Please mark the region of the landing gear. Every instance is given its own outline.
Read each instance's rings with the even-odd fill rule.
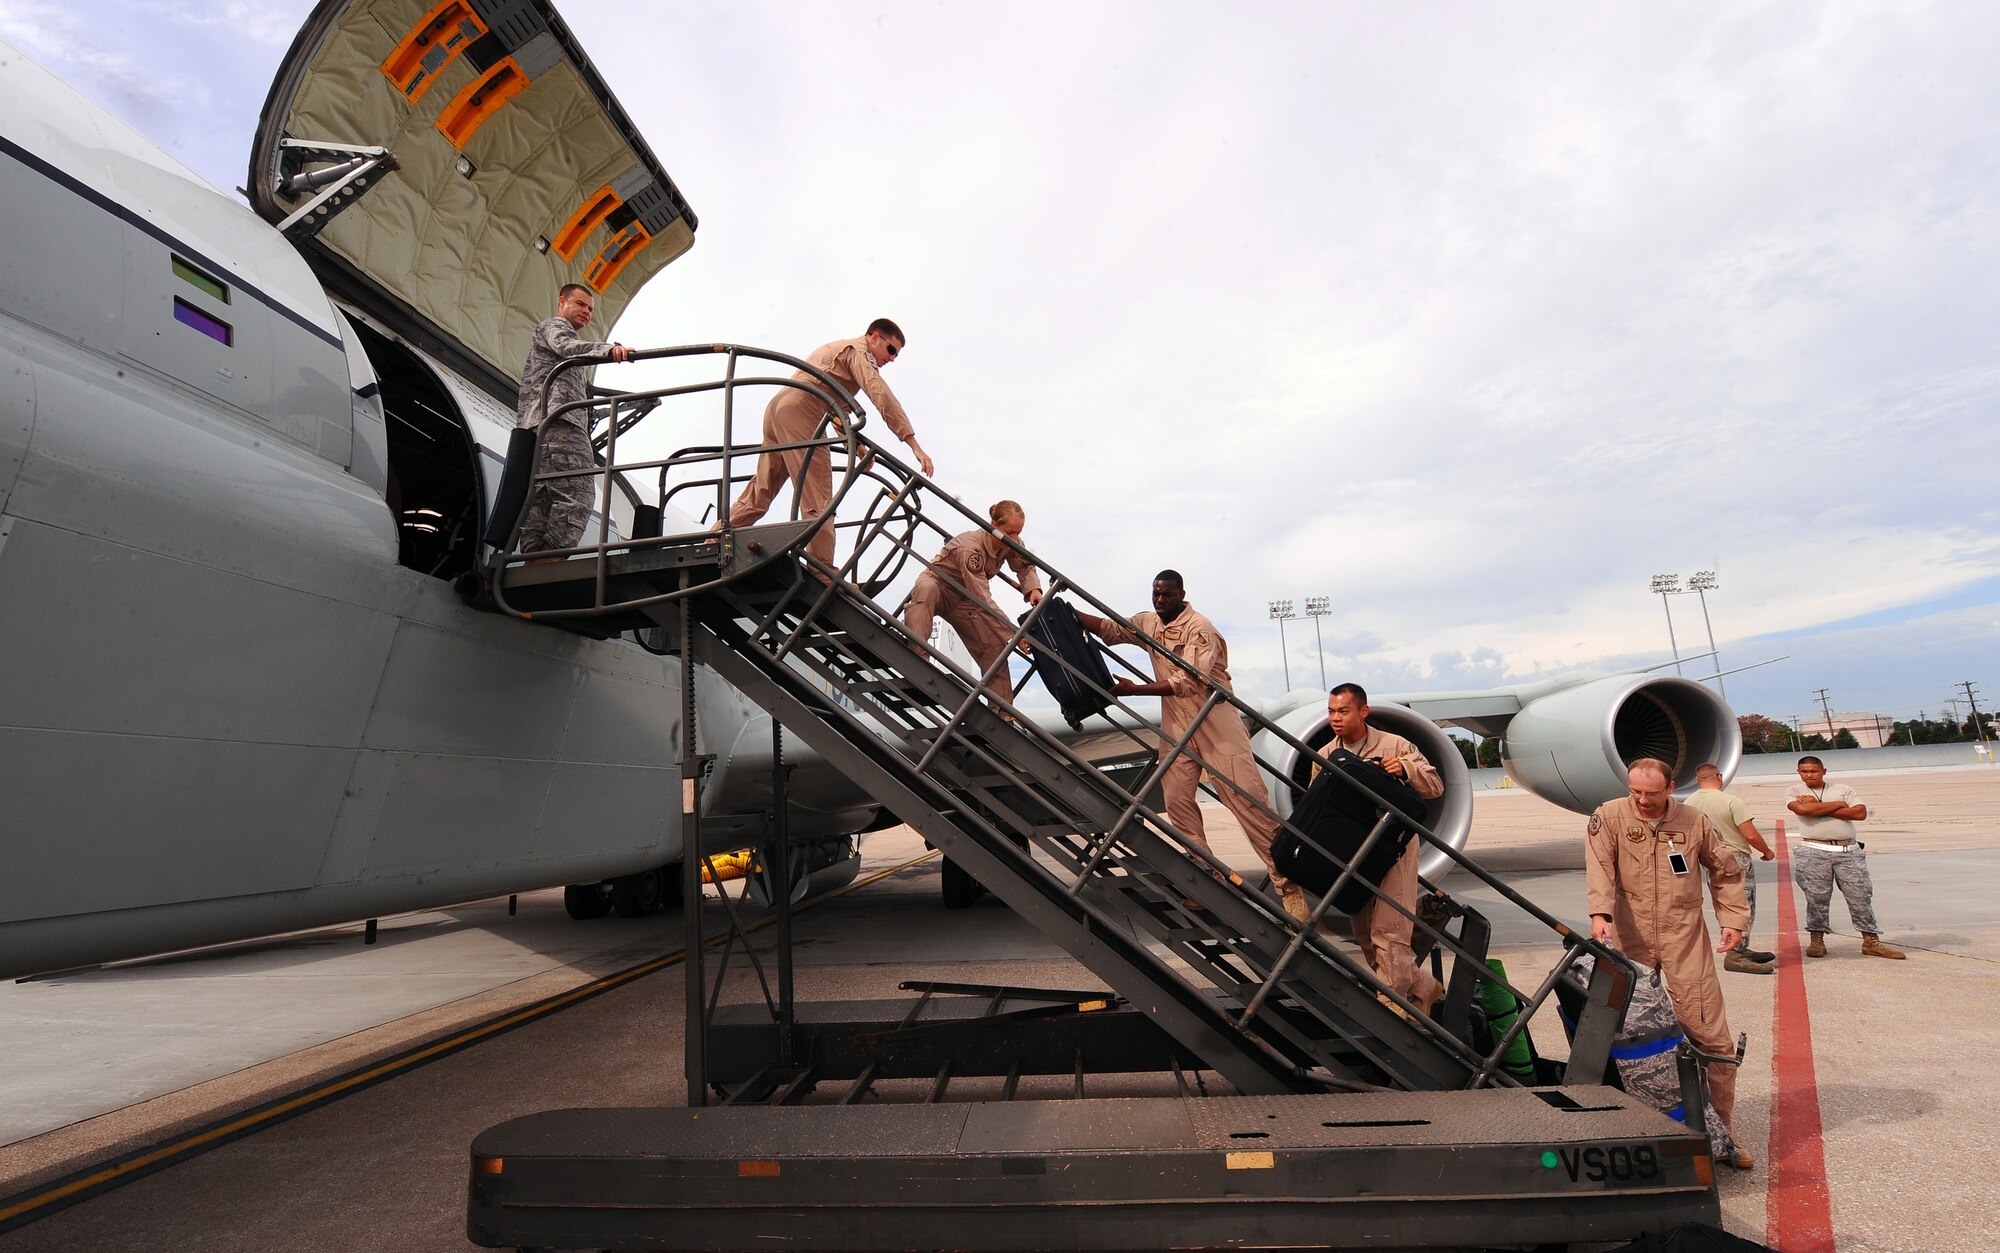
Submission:
[[[643,918],[657,911],[662,905],[664,894],[663,876],[660,870],[655,869],[625,876],[612,880],[611,905],[621,918]]]
[[[648,916],[663,908],[676,908],[684,903],[681,863],[673,864],[596,883],[568,885],[564,891],[565,910],[572,919],[586,921],[601,918],[614,911],[622,918],[638,918]]]
[[[564,891],[564,905],[568,916],[575,920],[584,921],[600,918],[610,911],[611,901],[609,890],[604,883],[567,885]]]

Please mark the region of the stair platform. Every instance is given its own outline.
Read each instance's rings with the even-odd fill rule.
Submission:
[[[1610,1088],[1574,1087],[1462,1091],[886,1105],[554,1110],[498,1124],[474,1140],[468,1234],[488,1247],[879,1250],[914,1249],[1031,1250],[1285,1247],[1407,1249],[1595,1241],[1720,1218],[1707,1143],[1656,1111]]]

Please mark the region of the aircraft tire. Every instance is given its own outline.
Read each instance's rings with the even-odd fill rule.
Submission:
[[[575,920],[586,921],[603,917],[611,908],[611,903],[600,883],[567,885],[564,890],[564,906],[569,917]]]
[[[632,875],[622,876],[613,880],[612,907],[621,918],[643,918],[657,911],[661,904],[663,875],[656,869]]]
[[[950,909],[960,909],[971,905],[981,891],[976,879],[946,856],[941,859],[941,883],[943,904]]]
[[[685,902],[685,895],[683,879],[683,865],[680,861],[663,866],[658,872],[662,885],[660,896],[660,908],[674,908],[682,906]]]

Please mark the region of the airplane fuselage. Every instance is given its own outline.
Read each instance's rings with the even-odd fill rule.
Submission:
[[[0,69],[6,120],[0,147],[0,535],[0,794],[6,798],[0,874],[0,977],[638,871],[680,859],[679,664],[620,639],[598,640],[468,608],[451,590],[448,546],[411,545],[464,518],[424,520],[413,482],[429,473],[410,446],[457,428],[465,517],[482,522],[512,415],[494,399],[334,305],[297,252],[273,228],[18,55]],[[769,757],[769,721],[732,689],[698,682],[704,749],[729,762]],[[395,353],[398,377],[428,369],[435,385],[412,403],[457,409],[426,430],[406,432],[367,348]],[[865,798],[824,779],[793,823],[804,834],[858,830],[875,812]],[[755,769],[710,795],[721,808],[755,802]]]

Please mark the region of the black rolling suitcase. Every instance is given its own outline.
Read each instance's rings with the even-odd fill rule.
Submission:
[[[1075,609],[1061,597],[1049,598],[1040,607],[1041,612],[1027,632],[1036,656],[1030,672],[1039,674],[1047,691],[1058,701],[1063,716],[1072,728],[1077,728],[1086,717],[1101,713],[1112,703],[1102,689],[1109,689],[1111,679],[1101,643],[1086,633]],[[1054,657],[1068,663],[1076,673],[1055,662]]]
[[[1321,847],[1351,862],[1382,812],[1372,801],[1329,771],[1323,771],[1295,806],[1289,821]],[[1277,871],[1315,894],[1324,894],[1340,875],[1340,867],[1288,830],[1280,829],[1270,851]],[[1418,821],[1426,819],[1428,806],[1409,785],[1376,764],[1338,747],[1328,755],[1335,768],[1362,783]],[[1376,886],[1403,853],[1415,832],[1399,824],[1380,840],[1356,869],[1356,877]],[[1349,914],[1376,898],[1364,885],[1351,881],[1333,901],[1333,907]]]

